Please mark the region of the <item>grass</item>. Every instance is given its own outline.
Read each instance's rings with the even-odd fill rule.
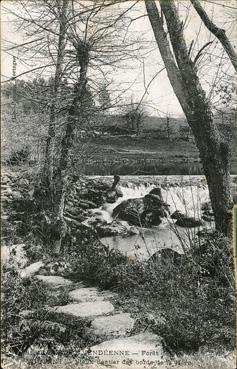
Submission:
[[[85,175],[112,175],[116,173],[123,175],[130,174],[154,174],[169,175],[174,174],[178,175],[191,174],[202,174],[202,167],[200,163],[198,151],[194,143],[177,138],[170,140],[166,138],[154,137],[154,133],[139,137],[131,136],[106,136],[90,138],[89,140],[84,139],[84,144],[86,141],[88,151],[92,153],[91,157],[88,156],[84,170]],[[75,147],[75,158],[80,156],[78,148],[82,147],[80,141]],[[231,165],[233,175],[236,172],[235,153]],[[76,158],[75,163],[75,168],[79,167]]]

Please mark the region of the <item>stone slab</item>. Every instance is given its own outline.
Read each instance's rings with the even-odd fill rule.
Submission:
[[[114,307],[110,302],[102,301],[98,301],[94,302],[87,302],[70,304],[62,306],[54,307],[54,309],[57,313],[61,313],[71,315],[76,317],[87,318],[95,316],[105,315],[113,313],[114,309]]]
[[[117,314],[112,316],[100,317],[94,319],[91,326],[95,335],[109,335],[120,336],[125,335],[132,330],[135,321],[131,317],[129,313],[120,313],[122,314]]]
[[[33,263],[27,267],[22,270],[21,273],[21,277],[24,278],[32,276],[38,272],[44,265],[43,261],[42,260],[34,263]]]
[[[91,288],[79,288],[74,290],[69,293],[69,295],[72,299],[76,301],[83,302],[94,301],[99,299],[98,293],[98,289],[94,287],[89,287]]]
[[[46,284],[53,287],[66,286],[71,285],[73,282],[69,280],[59,276],[53,276],[55,275],[50,276],[40,275],[35,275],[35,277],[39,280],[40,280]]]
[[[98,301],[108,300],[109,299],[117,296],[118,295],[114,293],[109,291],[100,291],[95,287],[81,287],[69,292],[69,296],[74,300],[79,302]]]
[[[110,366],[110,367],[119,369],[124,368],[134,369],[141,368],[160,368],[163,361],[162,359],[163,353],[160,337],[150,332],[145,332],[133,336],[105,341],[98,345],[92,346],[91,349],[90,355],[93,359],[93,361],[99,364],[103,364],[107,362]]]

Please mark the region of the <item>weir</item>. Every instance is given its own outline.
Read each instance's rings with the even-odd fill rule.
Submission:
[[[136,234],[125,237],[119,235],[110,237],[103,237],[101,240],[105,245],[118,250],[125,254],[129,258],[146,260],[157,251],[163,248],[171,248],[180,253],[184,253],[184,248],[190,247],[190,240],[194,239],[198,231],[204,227],[186,228],[176,226],[174,220],[170,216],[177,210],[189,217],[193,217],[197,219],[201,219],[201,205],[209,201],[208,189],[203,176],[186,176],[178,180],[177,176],[170,176],[170,178],[166,176],[139,177],[139,183],[136,177],[121,177],[121,183],[118,187],[124,196],[118,198],[116,202],[112,204],[108,203],[103,204],[100,208],[91,210],[97,218],[108,223],[113,223],[113,210],[122,202],[129,199],[142,198],[155,188],[160,187],[163,200],[169,205],[169,214],[166,218],[162,218],[161,224],[150,228],[136,227]],[[210,223],[204,225],[210,227]]]

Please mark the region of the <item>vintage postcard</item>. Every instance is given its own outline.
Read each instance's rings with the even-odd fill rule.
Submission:
[[[2,226],[1,267],[2,285],[2,369],[218,369],[236,369],[235,348],[235,318],[236,304],[235,281],[236,247],[237,160],[237,97],[236,93],[237,51],[237,2],[232,0],[1,0],[1,90],[2,158],[1,162]]]

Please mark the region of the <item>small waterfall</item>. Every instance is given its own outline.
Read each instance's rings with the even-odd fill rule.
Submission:
[[[123,194],[123,199],[138,198],[144,197],[146,195],[154,188],[156,187],[155,184],[144,184],[142,183],[138,185],[128,181],[127,186],[121,186],[120,188]]]
[[[111,204],[110,203],[106,203],[102,205],[99,209],[94,209],[93,212],[102,219],[106,221],[107,223],[111,223],[113,219],[112,217],[113,209],[117,207],[120,203],[128,199],[139,198],[141,198],[148,194],[152,189],[156,187],[154,184],[141,184],[137,185],[130,182],[129,183],[128,181],[127,186],[118,186],[121,191],[122,191],[123,196],[118,198],[116,202]]]
[[[183,213],[190,217],[201,218],[201,204],[205,202],[209,201],[209,197],[208,193],[207,186],[190,185],[184,186],[172,186],[166,185],[165,188],[161,188],[162,196],[164,201],[169,205],[170,213],[171,214],[178,210]],[[109,223],[113,222],[112,214],[114,209],[122,202],[128,199],[141,198],[148,194],[153,188],[157,187],[157,184],[148,183],[135,184],[131,182],[128,182],[127,185],[119,186],[119,187],[123,194],[123,196],[118,198],[116,202],[112,204],[108,203],[103,204],[100,208],[92,210],[92,211],[96,217]]]
[[[178,210],[182,213],[186,214],[191,217],[200,218],[201,214],[201,204],[205,202],[209,201],[209,196],[208,191],[206,186],[199,187],[201,186],[190,185],[181,187],[179,186],[173,186],[161,189],[163,199],[170,207],[170,214],[171,214]],[[101,211],[101,215],[105,221],[111,222],[113,209],[117,206],[122,202],[128,199],[139,198],[143,197],[149,193],[152,189],[156,187],[154,184],[144,185],[146,184],[135,185],[129,182],[127,186],[119,186],[124,196],[119,198],[115,203],[111,204],[106,203],[99,209],[95,209]]]
[[[164,200],[170,207],[170,212],[171,214],[177,210],[186,215],[190,217],[201,218],[201,204],[209,201],[209,196],[207,186],[199,186],[191,185],[183,187],[178,186],[172,187],[166,189],[162,189],[162,195]]]
[[[182,182],[173,183],[168,181],[157,181],[156,177],[154,181],[147,182],[144,177],[144,182],[134,183],[130,180],[122,183],[119,187],[123,195],[113,204],[106,203],[98,209],[92,210],[95,218],[100,219],[110,224],[113,220],[112,214],[114,208],[127,199],[141,198],[148,194],[153,188],[160,187],[163,199],[169,206],[170,215],[177,210],[190,217],[201,218],[201,204],[209,200],[208,190],[206,184]],[[137,229],[138,233],[134,235],[123,237],[119,235],[115,236],[105,237],[101,239],[103,243],[111,248],[117,249],[129,257],[132,255],[139,259],[144,260],[148,259],[153,253],[162,248],[171,248],[181,253],[183,252],[181,246],[180,237],[188,246],[190,239],[194,238],[200,228],[195,228],[187,229],[177,226],[175,232],[172,226],[174,220],[169,217],[162,219],[162,223],[158,226],[149,229],[138,227]]]

